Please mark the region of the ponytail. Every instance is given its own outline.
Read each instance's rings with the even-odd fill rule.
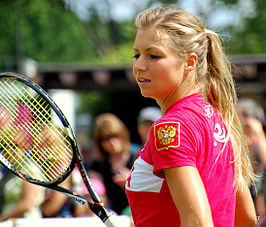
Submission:
[[[220,112],[228,130],[228,135],[233,148],[236,179],[236,184],[240,186],[246,183],[249,184],[254,184],[256,177],[254,173],[250,162],[248,146],[246,144],[243,130],[235,108],[237,103],[237,95],[233,78],[231,72],[231,65],[229,60],[224,53],[221,41],[218,35],[213,32],[206,32],[206,36],[208,40],[207,57],[208,70],[207,73],[207,83],[205,93],[206,100],[216,109]]]
[[[208,64],[207,78],[206,95],[205,93],[207,99],[212,106],[216,109],[225,117],[227,111],[231,104],[235,105],[237,101],[237,97],[234,83],[233,79],[231,75],[231,70],[230,63],[228,59],[224,53],[221,42],[217,34],[213,32],[206,34],[208,40],[207,57],[207,66]]]

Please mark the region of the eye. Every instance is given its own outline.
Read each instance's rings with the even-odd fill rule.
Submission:
[[[161,56],[151,54],[150,57],[150,58],[155,59],[159,59],[160,57]]]
[[[135,59],[137,59],[141,56],[138,54],[134,54],[133,57]]]

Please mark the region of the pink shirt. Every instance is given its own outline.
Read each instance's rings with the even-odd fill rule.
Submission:
[[[136,227],[159,227],[163,226],[174,227],[181,226],[179,215],[178,211],[173,201],[166,181],[163,173],[163,169],[172,167],[183,166],[192,166],[198,169],[200,175],[205,187],[211,208],[213,220],[215,227],[234,227],[235,200],[234,175],[233,154],[231,144],[228,140],[226,128],[220,116],[215,109],[205,102],[202,94],[198,93],[182,99],[170,107],[162,118],[155,122],[150,132],[149,138],[139,157],[135,162],[126,184],[126,190],[132,214]]]

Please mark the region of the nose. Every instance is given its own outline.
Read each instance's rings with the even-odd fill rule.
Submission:
[[[145,60],[141,55],[139,58],[135,59],[133,66],[134,72],[143,72],[147,70],[148,68]]]

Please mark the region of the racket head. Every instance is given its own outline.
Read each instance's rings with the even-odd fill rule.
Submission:
[[[75,137],[70,125],[64,115],[56,104],[42,88],[22,75],[17,73],[8,72],[6,73],[0,73],[0,160],[5,167],[21,178],[33,183],[45,186],[55,185],[60,183],[69,176],[75,166],[78,149]]]

